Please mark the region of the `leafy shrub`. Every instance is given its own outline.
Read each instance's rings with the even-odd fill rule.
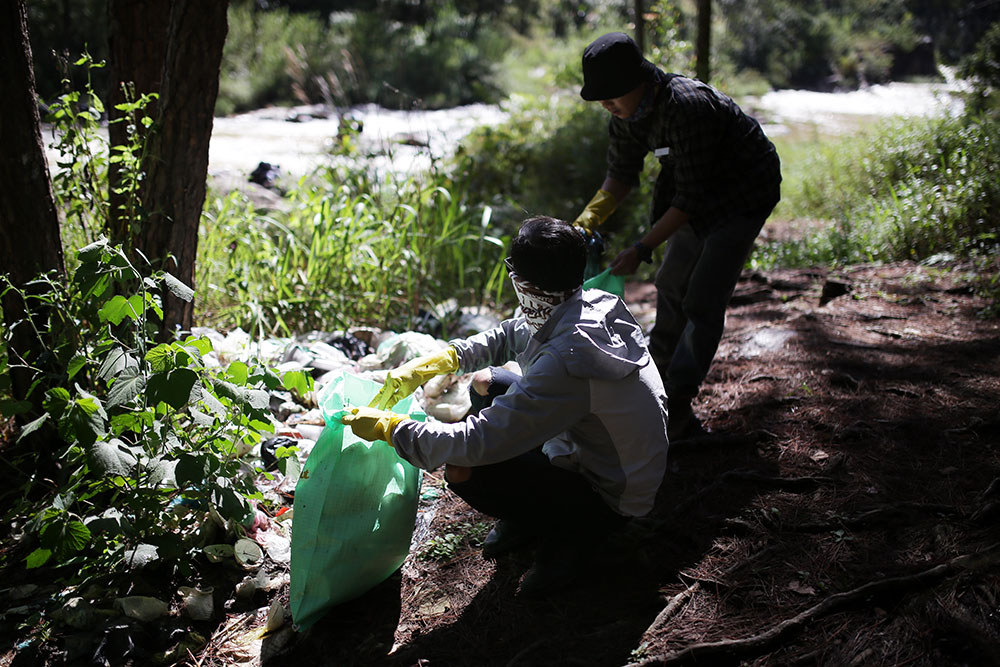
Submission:
[[[153,553],[167,570],[191,569],[192,555],[222,526],[232,529],[249,514],[249,499],[260,499],[252,481],[256,470],[246,467],[242,458],[272,427],[268,390],[282,386],[282,379],[259,363],[234,362],[220,369],[205,361],[213,347],[208,339],[192,336],[170,343],[155,343],[162,315],[160,295],[166,291],[189,301],[194,293],[171,275],[140,266],[119,246],[112,246],[100,232],[108,229],[107,163],[117,161],[121,174],[115,190],[125,199],[124,212],[138,213],[135,190],[143,178],[140,157],[145,148],[139,134],[128,131],[129,145],[108,147],[106,142],[92,142],[98,123],[97,113],[77,113],[80,96],[99,103],[89,86],[81,95],[67,94],[50,110],[59,142],[61,171],[54,184],[57,201],[68,223],[99,237],[72,254],[70,277],[44,275],[21,287],[0,276],[0,290],[15,290],[27,313],[18,321],[5,321],[2,333],[8,344],[16,330],[29,329],[38,339],[37,349],[18,351],[26,357],[5,358],[0,389],[6,394],[12,367],[32,375],[28,396],[0,402],[4,417],[29,412],[35,417],[22,428],[17,444],[4,451],[11,470],[7,521],[14,529],[16,547],[2,553],[4,560],[25,557],[27,568],[72,566],[53,575],[77,580],[99,577],[112,591],[126,585],[124,576],[138,552]],[[125,104],[128,116],[143,124],[145,98]],[[299,391],[310,383],[300,372],[284,378]],[[129,217],[126,224],[142,225],[139,217]],[[94,66],[87,55],[76,64]]]
[[[162,317],[157,292],[163,287],[188,300],[193,293],[167,273],[143,277],[121,249],[102,239],[77,252],[78,267],[67,283],[41,276],[45,289],[21,294],[30,311],[24,321],[8,323],[7,333],[20,326],[41,327],[32,314],[36,309],[56,314],[48,330],[39,330],[40,340],[49,342],[42,354],[57,359],[58,376],[45,378],[44,413],[21,429],[20,441],[46,426],[58,434],[51,451],[17,448],[8,454],[14,469],[26,473],[18,478],[24,502],[15,503],[8,521],[19,529],[21,545],[34,545],[25,562],[28,569],[50,564],[74,566],[73,580],[103,577],[117,587],[139,549],[154,550],[165,567],[190,570],[191,556],[205,545],[214,516],[234,529],[249,515],[248,499],[260,499],[242,458],[273,426],[268,410],[269,390],[282,386],[282,379],[259,364],[235,361],[220,369],[205,363],[213,344],[206,338],[190,336],[173,343],[156,344],[154,319]],[[49,481],[26,471],[48,470],[50,461],[58,461],[58,475]],[[26,408],[23,404],[6,404],[8,414]],[[298,372],[287,378],[290,385],[304,381]]]

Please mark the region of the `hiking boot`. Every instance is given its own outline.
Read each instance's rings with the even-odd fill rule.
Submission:
[[[523,525],[509,520],[498,520],[485,538],[482,549],[483,557],[494,558],[526,546],[535,540],[536,533]]]
[[[694,439],[708,435],[709,431],[704,426],[692,410],[690,400],[682,399],[668,400],[668,440],[672,442],[683,440]]]

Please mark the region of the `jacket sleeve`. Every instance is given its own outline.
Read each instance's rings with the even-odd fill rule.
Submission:
[[[561,359],[551,354],[543,354],[531,367],[530,371],[487,408],[459,423],[422,422],[406,421],[397,426],[392,435],[394,446],[401,457],[420,468],[431,470],[445,463],[467,466],[487,465],[510,459],[537,447],[566,430],[590,412],[589,384],[587,380],[569,376]]]
[[[450,340],[449,344],[454,347],[458,353],[459,361],[459,369],[462,374],[476,371],[491,366],[500,366],[515,359],[521,334],[518,330],[518,319],[507,319],[497,327],[474,335],[468,338]]]

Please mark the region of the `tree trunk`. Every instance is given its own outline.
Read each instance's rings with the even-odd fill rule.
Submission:
[[[41,135],[24,0],[0,3],[0,81],[4,81],[4,116],[0,121],[0,238],[0,271],[7,273],[11,283],[31,296],[32,287],[27,284],[40,273],[54,271],[62,278],[65,273],[58,218]],[[37,365],[45,346],[44,337],[48,330],[46,309],[34,301],[29,306],[39,334],[22,321],[29,308],[19,294],[10,289],[2,298],[4,322],[10,334],[8,357],[11,365],[12,393],[17,400],[27,399],[34,373],[16,366],[21,359]],[[42,400],[41,392],[37,390],[30,398],[37,408]]]
[[[125,115],[116,106],[128,101],[133,101],[146,94],[159,92],[167,50],[168,29],[172,0],[108,0],[110,87],[108,92],[109,140],[111,146],[125,145],[127,141],[127,122],[114,122]],[[114,192],[119,183],[119,170],[117,162],[109,165],[109,233],[112,244],[120,244],[127,249],[134,247],[137,227],[141,222],[137,211],[129,210],[129,198]],[[156,119],[158,106],[155,101],[145,108],[146,115]],[[144,128],[136,123],[136,129],[142,137],[146,135]],[[131,90],[127,97],[122,85],[128,86]]]
[[[146,256],[189,286],[194,287],[194,268],[197,251],[198,228],[206,193],[209,145],[213,126],[214,108],[218,92],[223,46],[226,38],[228,0],[212,0],[201,2],[190,0],[173,0],[170,15],[166,55],[160,86],[158,123],[150,141],[146,185],[142,200],[147,216],[139,233],[137,246]],[[160,336],[166,340],[177,330],[189,330],[193,322],[193,304],[166,292],[163,296],[164,321]]]
[[[643,0],[634,0],[634,13],[635,35],[635,40],[641,54],[645,52],[644,25],[644,5]]]
[[[698,27],[696,43],[696,77],[707,84],[710,78],[711,29],[711,0],[698,0]]]

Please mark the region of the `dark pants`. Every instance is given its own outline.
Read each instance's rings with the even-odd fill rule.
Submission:
[[[609,530],[624,523],[626,519],[612,510],[584,478],[577,473],[553,466],[540,446],[528,452],[503,462],[471,468],[471,475],[467,481],[455,483],[449,482],[448,487],[472,507],[483,514],[517,523],[546,535],[563,535],[595,530]],[[470,413],[475,414],[489,405],[519,379],[517,375],[501,368],[491,368],[492,378],[487,397],[480,396],[470,387],[472,406]]]

